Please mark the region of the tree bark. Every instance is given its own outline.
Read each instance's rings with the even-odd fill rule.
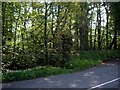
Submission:
[[[5,2],[2,2],[2,44],[5,49],[6,41],[6,37],[5,33],[6,29],[5,28],[5,9],[6,5]],[[4,50],[3,53],[5,53]]]
[[[97,12],[97,16],[98,28],[98,50],[102,49],[101,48],[101,16],[100,11],[101,13],[100,7],[100,3],[99,3]]]
[[[47,39],[47,9],[48,5],[45,1],[45,15],[44,20],[45,18],[44,29],[44,39],[45,51],[45,61],[47,62],[45,62],[48,66],[48,52]]]

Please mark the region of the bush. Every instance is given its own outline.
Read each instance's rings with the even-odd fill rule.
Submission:
[[[102,60],[110,58],[113,58],[120,57],[119,54],[120,52],[116,50],[111,50],[113,51],[82,51],[80,52],[80,56],[79,56],[76,58],[71,58],[71,60],[70,60],[65,64],[64,68],[59,67],[45,66],[34,67],[30,69],[22,70],[8,70],[7,72],[3,72],[2,81],[5,82],[16,81],[21,80],[34,79],[32,78],[44,77],[54,75],[68,73],[72,72],[79,71],[86,68],[91,67],[98,65],[102,63]]]
[[[104,50],[100,51],[81,51],[80,54],[79,58],[82,60],[86,59],[97,60],[101,60],[105,59],[112,58],[120,57],[119,55],[120,51],[114,50]]]
[[[113,58],[120,57],[119,54],[120,52],[116,50],[112,50],[108,51],[110,50],[106,51],[105,50],[103,51],[81,51],[79,56],[76,58],[72,58],[71,60],[66,63],[65,67],[68,69],[73,69],[75,71],[90,67],[97,65],[102,63],[102,60],[109,59],[109,58]]]
[[[60,74],[66,73],[70,73],[70,70],[69,69],[65,69],[58,67],[44,66],[39,66],[41,67],[36,67],[29,69],[24,70],[20,70],[12,71],[14,70],[8,71],[3,73],[2,78],[2,82],[8,82],[13,81],[24,80],[31,79],[35,78],[48,76]]]
[[[82,60],[78,58],[77,59],[71,60],[71,61],[67,63],[65,67],[68,69],[70,69],[77,70],[75,69],[79,70],[84,69],[90,67],[95,66],[102,63],[101,62],[100,60],[89,60],[85,59],[87,60]]]
[[[7,54],[3,54],[2,59],[3,59],[2,62],[2,68],[5,69],[16,70],[20,69],[24,69],[36,66],[35,56],[34,58],[33,54],[30,54],[29,52],[29,54],[21,52],[21,54],[19,53],[10,52]]]

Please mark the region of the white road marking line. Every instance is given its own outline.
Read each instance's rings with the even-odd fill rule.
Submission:
[[[110,81],[108,81],[104,83],[100,84],[96,86],[94,86],[86,90],[91,90],[102,86],[107,84],[111,83],[120,79],[120,77],[115,79],[114,79]]]

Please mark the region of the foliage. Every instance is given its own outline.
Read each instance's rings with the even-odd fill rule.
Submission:
[[[64,69],[59,67],[43,66],[38,66],[40,67],[36,67],[24,70],[17,70],[15,71],[11,70],[3,73],[2,78],[2,82],[8,82],[13,81],[26,80],[40,77],[44,77],[54,75],[66,73],[70,73],[72,71],[68,69]]]
[[[78,58],[76,59],[74,59],[70,61],[66,64],[66,68],[70,69],[74,69],[72,70],[77,71],[82,69],[86,69],[86,68],[95,66],[102,63],[101,62],[100,60],[92,60],[88,59],[90,60],[85,59],[87,60],[82,60]]]
[[[104,60],[112,58],[120,57],[119,55],[120,51],[114,50],[110,51],[110,50],[106,51],[81,51],[79,57],[75,58],[73,58],[69,61],[67,62],[65,67],[69,69],[73,69],[78,70],[90,67],[101,64],[102,62],[102,60]]]
[[[116,52],[108,51],[103,51],[106,50],[119,49],[120,45],[119,28],[119,10],[119,3],[109,3],[105,2],[95,3],[67,2],[47,2],[43,3],[39,2],[40,3],[32,2],[2,2],[2,58],[2,69],[3,71],[12,70],[22,70],[38,66],[46,66],[64,67],[67,62],[74,56],[78,56],[80,53],[80,60],[85,60],[87,61],[83,61],[83,67],[87,66],[87,64],[90,64],[88,60],[99,60],[107,58],[112,58],[118,56]],[[92,51],[87,52],[85,51],[90,50]],[[102,50],[100,51],[94,51],[96,50]],[[78,54],[79,51],[83,51],[79,53]],[[79,62],[79,59],[78,61],[75,62]],[[117,14],[115,13],[118,12]]]
[[[4,82],[8,82],[22,80],[26,80],[40,77],[44,77],[53,75],[62,74],[68,73],[77,72],[84,69],[98,65],[102,63],[102,60],[109,59],[109,58],[113,58],[120,57],[119,55],[120,51],[114,50],[110,51],[112,50],[108,51],[82,51],[80,52],[80,56],[76,58],[72,58],[68,60],[70,61],[67,61],[67,62],[64,66],[63,68],[59,67],[45,66],[41,66],[25,69],[27,70],[10,70],[8,69],[7,71],[3,71],[2,80]]]
[[[100,50],[96,51],[81,51],[80,54],[79,58],[82,60],[86,59],[97,60],[102,60],[106,59],[119,57],[119,53],[120,53],[118,50],[106,50],[98,51]]]

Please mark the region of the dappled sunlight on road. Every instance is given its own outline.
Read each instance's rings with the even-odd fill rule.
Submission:
[[[70,87],[73,88],[77,88],[79,86],[76,84],[70,84]]]
[[[87,72],[89,73],[85,73],[84,76],[90,76],[94,74],[94,72]]]

